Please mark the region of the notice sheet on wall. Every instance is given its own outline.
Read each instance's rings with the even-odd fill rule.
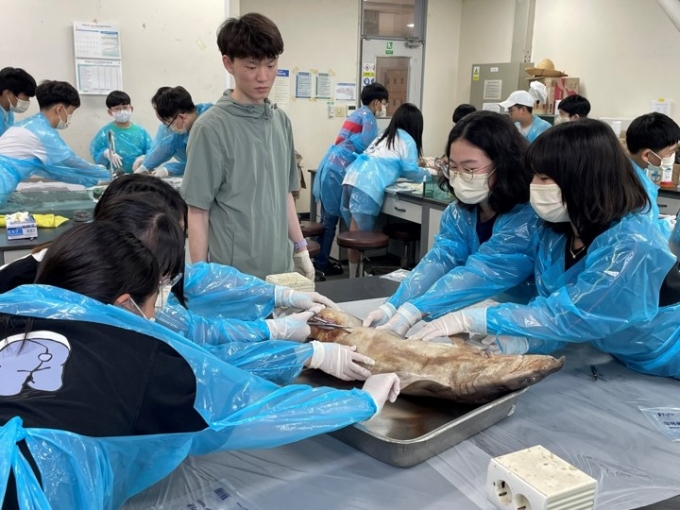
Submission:
[[[122,58],[120,36],[120,32],[116,25],[104,23],[78,22],[73,22],[75,67],[76,73],[76,86],[80,94],[91,95],[106,95],[112,91],[123,88],[122,75]]]

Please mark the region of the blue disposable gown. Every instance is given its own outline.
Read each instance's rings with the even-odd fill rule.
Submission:
[[[109,161],[104,155],[104,151],[108,150],[108,133],[113,131],[115,142],[115,151],[122,159],[122,164],[123,170],[127,173],[132,173],[132,168],[133,164],[138,157],[144,155],[150,151],[152,146],[152,141],[148,132],[139,125],[133,124],[128,128],[120,128],[113,121],[102,128],[95,136],[90,145],[90,153],[95,163],[109,166]]]
[[[147,334],[168,343],[188,361],[197,378],[195,407],[209,426],[200,432],[142,436],[93,438],[53,429],[22,428],[20,418],[14,418],[0,429],[0,499],[3,495],[10,467],[14,468],[20,500],[30,509],[62,508],[118,509],[125,500],[166,476],[189,455],[199,455],[221,450],[273,447],[334,430],[371,417],[376,411],[375,401],[362,390],[346,391],[297,385],[281,387],[223,361],[206,350],[159,325],[123,310],[64,290],[46,286],[29,285],[20,287],[0,296],[0,313],[46,318],[70,319],[95,322]],[[16,444],[22,439],[26,441],[42,475],[42,488]]]
[[[341,210],[344,221],[349,225],[352,215],[359,214],[378,216],[384,200],[385,188],[391,185],[401,177],[416,181],[422,181],[423,177],[430,175],[428,170],[418,167],[419,157],[415,141],[406,131],[398,128],[394,143],[404,143],[405,153],[401,158],[387,158],[373,156],[370,150],[360,155],[356,159],[348,168],[343,184],[348,184],[360,190],[362,194],[352,194],[349,203],[349,209],[343,204]],[[386,139],[379,144],[386,144]]]
[[[657,226],[662,234],[667,238],[670,236],[671,232],[670,223],[667,221],[659,218],[660,213],[657,201],[659,188],[647,175],[645,171],[641,168],[631,159],[630,160],[636,173],[649,197],[651,206],[647,212],[650,218]]]
[[[14,124],[14,113],[11,111],[6,111],[0,105],[0,136],[10,127]]]
[[[551,127],[551,124],[548,122],[535,115],[534,114],[532,123],[529,130],[526,135],[523,135],[529,143],[533,142],[539,135]],[[519,130],[520,126],[519,123],[515,123]]]
[[[529,286],[525,281],[533,276],[535,249],[534,233],[540,221],[530,204],[520,204],[508,213],[499,215],[494,224],[492,237],[481,245],[476,231],[478,208],[468,211],[455,202],[448,206],[442,217],[439,233],[435,237],[435,244],[401,284],[396,292],[387,302],[397,308],[408,301],[430,320],[445,314],[468,306],[517,286],[516,293],[528,290]]]
[[[668,247],[668,242],[645,214],[633,214],[617,222],[595,239],[588,249],[586,256],[565,272],[564,262],[567,237],[543,226],[539,234],[539,247],[535,271],[536,285],[539,295],[527,305],[503,304],[486,309],[486,327],[488,332],[529,338],[530,353],[549,353],[572,342],[589,342],[601,351],[612,354],[631,369],[649,374],[680,378],[680,305],[659,307],[659,294],[662,283],[676,260]],[[472,309],[474,322],[478,323],[481,313]]]
[[[354,133],[341,131],[341,135],[347,135],[340,143],[331,145],[319,165],[317,174],[315,179],[313,192],[315,199],[323,204],[324,210],[333,216],[339,217],[341,213],[342,182],[348,166],[355,161],[357,155],[363,153],[378,134],[378,129],[375,117],[367,106],[363,106],[348,117],[347,121],[350,122],[356,118],[355,123],[361,124],[362,128],[360,132]]]
[[[142,164],[147,170],[152,170],[165,163],[174,157],[177,161],[164,165],[171,176],[183,176],[187,159],[186,151],[189,133],[173,133],[167,128],[167,136],[163,137],[161,133],[162,128],[159,128],[151,150],[144,159]],[[196,105],[197,116],[199,116],[213,105],[210,103],[202,103]]]
[[[188,307],[192,312],[207,317],[230,318],[237,318],[243,320],[252,320],[259,319],[269,316],[274,309],[275,303],[274,299],[276,286],[254,276],[242,273],[233,267],[215,263],[200,262],[195,264],[185,266],[184,285],[184,292]]]
[[[60,181],[88,186],[93,186],[102,181],[107,181],[111,178],[109,172],[106,168],[91,163],[78,156],[63,140],[56,129],[51,126],[47,119],[41,112],[18,123],[13,127],[26,129],[32,133],[38,138],[46,153],[46,159],[44,163],[37,157],[27,160],[21,160],[0,155],[0,203],[4,203],[15,190],[19,183],[34,174]]]

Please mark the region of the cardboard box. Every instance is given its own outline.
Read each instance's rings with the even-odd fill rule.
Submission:
[[[538,80],[545,84],[547,91],[547,99],[545,103],[540,103],[535,107],[534,112],[538,114],[544,114],[557,115],[558,113],[555,109],[555,104],[568,96],[578,94],[580,79],[577,77],[565,77],[555,78],[549,77]]]
[[[25,239],[34,239],[38,237],[37,225],[33,216],[27,213],[14,213],[5,216],[7,237],[8,240]]]
[[[661,190],[662,189],[669,189],[673,190],[677,189],[677,187],[680,181],[680,164],[674,164],[673,168],[672,181],[673,185],[660,185]]]

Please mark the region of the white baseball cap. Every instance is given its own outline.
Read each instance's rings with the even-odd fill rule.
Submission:
[[[523,90],[518,90],[511,93],[507,100],[504,101],[498,104],[506,109],[518,104],[529,107],[534,107],[536,101],[532,95],[528,92]]]

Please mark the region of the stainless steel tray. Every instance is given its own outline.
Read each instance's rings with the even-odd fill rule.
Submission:
[[[401,395],[394,404],[387,402],[380,415],[366,424],[359,424],[341,429],[330,434],[341,441],[385,463],[400,467],[409,467],[420,463],[440,453],[511,415],[514,411],[517,400],[527,388],[506,395],[489,403],[480,405],[461,405],[450,401],[415,397]],[[356,387],[315,370],[305,370],[295,382],[315,386],[329,386],[344,389]]]

